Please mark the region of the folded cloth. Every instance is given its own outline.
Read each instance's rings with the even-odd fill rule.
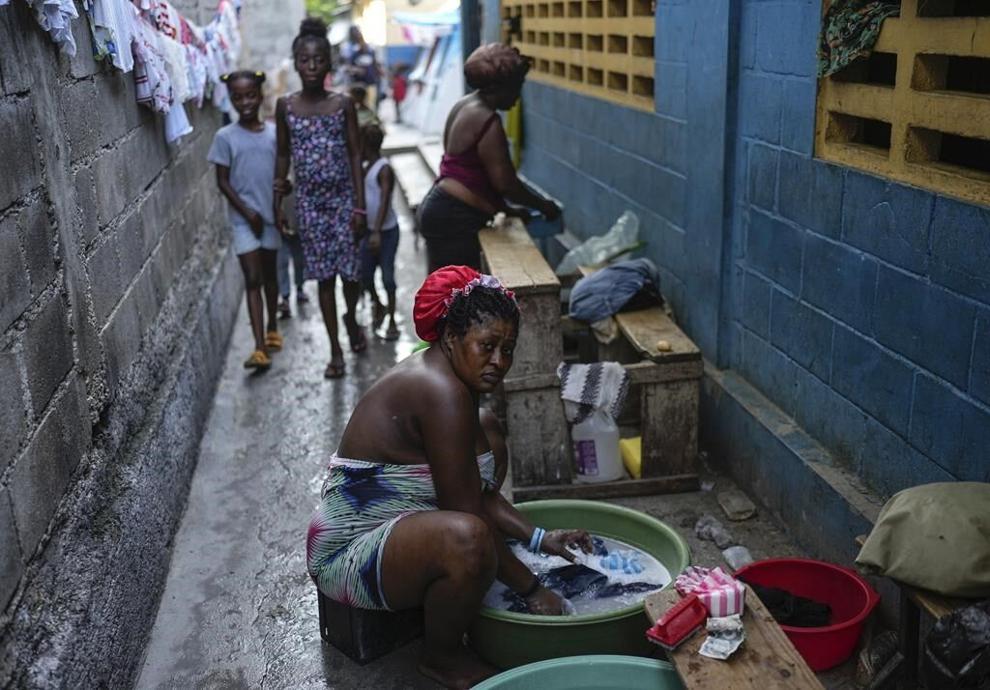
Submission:
[[[654,293],[659,294],[660,277],[656,267],[649,259],[641,258],[616,263],[580,279],[574,286],[570,294],[569,313],[571,318],[591,323],[605,319],[617,313],[644,288],[651,289]]]
[[[628,375],[621,364],[614,362],[601,362],[589,364],[573,364],[561,363],[556,371],[561,383],[561,397],[564,402],[565,417],[572,424],[576,424],[586,419],[597,409],[605,410],[614,420],[618,417],[628,389]]]
[[[744,609],[745,586],[719,568],[709,569],[696,566],[691,566],[675,579],[675,587],[680,594],[685,595],[693,593],[704,603],[712,617],[723,617],[742,613]]]

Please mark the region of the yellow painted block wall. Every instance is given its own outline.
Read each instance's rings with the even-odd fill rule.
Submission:
[[[643,110],[654,110],[654,0],[558,0],[554,1],[502,0],[502,20],[517,18],[522,35],[512,37],[512,42],[533,62],[532,79]],[[503,40],[511,38],[505,33]]]
[[[952,0],[902,0],[900,17],[886,20],[871,57],[819,82],[816,153],[823,158],[978,203],[990,204],[990,16],[958,16],[973,6]]]

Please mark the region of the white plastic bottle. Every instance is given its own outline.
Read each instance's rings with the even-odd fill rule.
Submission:
[[[606,410],[596,410],[590,417],[572,427],[571,434],[576,468],[575,481],[585,483],[612,481],[622,478],[624,474],[619,447],[619,429]]]

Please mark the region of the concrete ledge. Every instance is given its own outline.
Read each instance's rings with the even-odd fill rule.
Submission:
[[[214,229],[206,228],[176,279],[135,363],[125,374],[127,381],[94,430],[93,449],[83,462],[55,517],[42,552],[31,563],[0,625],[0,687],[130,687],[134,682],[169,567],[171,540],[181,519],[204,428],[242,292],[242,281],[235,257]]]
[[[712,460],[762,503],[784,526],[800,547],[815,557],[851,566],[858,551],[854,538],[870,531],[882,506],[881,501],[860,483],[854,474],[844,468],[793,420],[734,372],[718,370],[706,362],[701,401],[701,446],[710,452]]]

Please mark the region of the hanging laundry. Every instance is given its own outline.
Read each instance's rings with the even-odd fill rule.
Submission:
[[[208,81],[212,85],[211,96],[212,104],[223,112],[231,113],[232,109],[229,99],[229,95],[226,85],[220,80],[220,76],[228,71],[228,65],[226,60],[221,38],[215,33],[207,40],[208,57],[207,61],[208,69]]]
[[[241,40],[238,23],[238,10],[240,3],[235,4],[229,0],[221,0],[218,6],[217,14],[210,23],[222,37],[227,47],[228,58],[231,64],[235,64],[240,54],[241,46]]]
[[[193,95],[189,90],[188,67],[185,49],[180,43],[164,34],[159,36],[159,41],[165,61],[165,66],[172,85],[174,103],[182,103]]]
[[[62,52],[69,56],[74,56],[76,52],[75,40],[72,31],[71,22],[79,17],[73,0],[26,0],[28,5],[32,6],[35,11],[36,18],[42,29],[49,33]]]
[[[180,13],[166,0],[155,0],[151,5],[147,15],[151,22],[160,33],[169,38],[178,41],[181,37],[181,23],[182,19]]]
[[[87,0],[82,4],[88,15],[93,42],[94,56],[99,60],[109,59],[114,66],[124,72],[130,72],[134,66],[133,52],[131,46],[135,31],[135,23],[139,20],[129,0]]]
[[[147,22],[140,20],[135,23],[135,35],[133,45],[135,64],[134,71],[137,97],[137,101],[158,112],[167,113],[173,104],[173,91],[166,64],[166,59],[160,43],[160,34]],[[134,12],[139,11],[134,7]]]
[[[176,101],[170,109],[165,115],[165,134],[166,142],[170,144],[177,142],[180,138],[191,133],[193,128],[189,121],[184,107],[181,102]]]
[[[901,2],[888,0],[834,0],[829,6],[823,20],[818,54],[819,60],[818,73],[820,77],[828,76],[841,70],[857,59],[869,54],[878,39],[884,20],[889,17],[899,15]]]

